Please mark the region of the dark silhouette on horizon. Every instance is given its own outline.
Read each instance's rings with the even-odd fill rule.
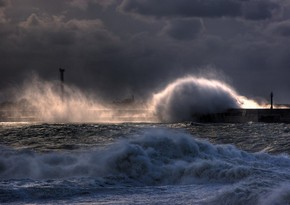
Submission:
[[[59,68],[60,76],[60,81],[61,93],[62,101],[64,98],[64,75],[65,69]]]
[[[270,109],[273,109],[273,98],[274,96],[272,91],[270,95],[271,101],[271,105]]]

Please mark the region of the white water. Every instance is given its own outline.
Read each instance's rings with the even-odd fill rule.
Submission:
[[[216,181],[232,181],[239,180],[251,174],[251,170],[244,166],[234,163],[236,159],[255,161],[260,157],[264,158],[267,155],[255,156],[242,151],[238,150],[232,146],[220,145],[214,146],[208,143],[194,139],[190,135],[178,132],[172,132],[165,130],[153,129],[155,130],[147,130],[143,135],[130,140],[122,140],[112,145],[104,150],[93,150],[86,152],[57,153],[41,154],[28,151],[16,151],[9,149],[1,148],[1,154],[2,158],[0,159],[2,170],[0,176],[1,179],[14,179],[19,178],[42,179],[54,179],[76,177],[90,177],[121,176],[126,178],[135,179],[144,184],[152,185],[157,184],[177,184],[190,183],[195,180]]]
[[[238,149],[231,145],[215,145],[208,142],[199,140],[192,136],[179,130],[165,129],[154,129],[150,128],[132,136],[128,136],[109,145],[88,150],[82,150],[42,153],[24,150],[16,150],[2,147],[0,155],[0,192],[3,202],[17,202],[18,200],[30,202],[41,202],[45,197],[48,201],[55,204],[55,200],[65,199],[65,203],[78,203],[90,201],[97,203],[102,201],[107,204],[159,203],[165,203],[174,204],[181,200],[182,203],[207,204],[284,204],[290,203],[290,160],[288,156],[284,155],[273,156],[266,153],[249,153]],[[83,197],[82,193],[86,193]]]
[[[28,106],[20,109],[31,111],[32,114],[37,120],[45,122],[111,122],[109,123],[118,122],[136,122],[140,121],[151,122],[156,120],[147,106],[143,103],[123,105],[113,104],[112,102],[108,103],[99,98],[95,97],[97,94],[85,93],[76,87],[69,85],[63,85],[64,91],[62,94],[61,89],[60,82],[50,82],[39,79],[39,77],[34,77],[31,81],[25,84],[25,86],[17,91],[15,97],[19,101],[24,100],[28,102]],[[21,117],[27,117],[20,112],[17,116]]]
[[[193,114],[205,114],[221,112],[225,111],[230,108],[260,108],[269,107],[265,102],[262,106],[253,100],[241,95],[230,86],[222,81],[193,76],[178,79],[171,83],[165,88],[158,93],[152,94],[151,98],[140,101],[127,104],[117,104],[109,103],[95,97],[96,96],[89,93],[85,93],[77,88],[72,86],[64,85],[64,95],[60,91],[60,83],[43,81],[36,77],[17,92],[16,96],[17,100],[24,99],[29,103],[29,107],[23,109],[32,110],[32,115],[35,115],[38,120],[46,122],[158,122],[177,122],[187,120],[192,120]]]
[[[233,88],[224,82],[218,80],[192,76],[187,77],[178,79],[167,86],[165,89],[154,95],[152,102],[155,112],[161,121],[172,122],[177,122],[187,120],[191,120],[193,114],[206,114],[222,112],[232,108],[263,108],[269,105],[260,105],[255,101],[244,96],[239,95]]]

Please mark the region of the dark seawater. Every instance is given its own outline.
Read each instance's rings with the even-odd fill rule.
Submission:
[[[275,205],[290,204],[290,124],[270,124],[256,123],[234,124],[203,124],[191,123],[157,124],[128,123],[120,124],[52,124],[30,123],[0,123],[0,203],[23,204],[203,204],[264,204]]]

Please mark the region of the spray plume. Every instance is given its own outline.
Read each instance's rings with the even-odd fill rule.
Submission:
[[[169,122],[191,120],[194,114],[200,115],[204,114],[219,113],[231,108],[264,108],[264,106],[260,105],[255,101],[239,95],[236,91],[227,84],[218,80],[192,76],[182,78],[178,79],[170,84],[163,90],[153,96],[152,104],[155,112],[159,119]]]
[[[194,114],[200,115],[204,114],[219,113],[231,108],[264,108],[269,105],[260,105],[255,101],[239,95],[232,87],[222,81],[193,76],[180,78],[171,83],[163,90],[155,94],[145,103],[135,103],[124,106],[123,104],[104,103],[100,99],[96,99],[90,95],[85,93],[74,87],[66,85],[64,87],[64,95],[63,97],[58,83],[47,82],[40,80],[36,77],[24,88],[18,96],[21,99],[26,99],[32,107],[29,109],[35,111],[39,120],[47,122],[158,122],[174,122],[188,120],[192,120]]]
[[[30,106],[30,110],[32,110],[40,121],[51,122],[125,122],[148,121],[155,120],[149,117],[145,106],[139,107],[138,108],[131,104],[130,107],[125,105],[118,105],[111,103],[110,104],[103,102],[99,99],[97,99],[91,95],[86,94],[77,88],[72,86],[64,85],[62,93],[61,87],[59,83],[40,80],[38,77],[34,77],[34,79],[23,88],[18,96],[19,99],[24,99]]]

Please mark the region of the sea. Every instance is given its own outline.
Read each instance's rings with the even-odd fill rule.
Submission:
[[[25,122],[21,123],[1,122],[0,127],[0,204],[75,204],[79,205],[92,204],[181,204],[216,205],[220,204],[233,205],[283,205],[290,204],[290,124],[241,123],[237,124],[207,124],[187,122],[181,123],[118,123],[114,124],[98,123],[57,123]]]

